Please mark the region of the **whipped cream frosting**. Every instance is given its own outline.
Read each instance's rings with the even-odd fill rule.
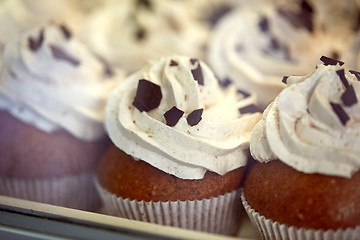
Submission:
[[[329,36],[324,33],[320,24],[316,19],[316,11],[292,2],[285,4],[275,4],[262,1],[261,5],[251,4],[235,10],[223,17],[215,27],[209,43],[208,60],[216,75],[222,79],[229,78],[240,88],[254,92],[258,95],[259,105],[265,108],[285,86],[281,83],[283,76],[294,75],[304,75],[313,70],[316,65],[320,63],[319,58],[323,55],[332,56],[336,54],[339,60],[343,59],[345,41],[336,41],[333,35]]]
[[[123,79],[123,74],[118,69],[112,69],[106,64],[90,53],[86,47],[72,36],[70,31],[64,26],[48,24],[25,33],[15,41],[8,43],[5,48],[3,55],[3,64],[0,75],[0,109],[5,109],[20,120],[33,125],[46,132],[52,132],[58,129],[64,129],[80,139],[87,140],[94,140],[104,137],[105,133],[103,125],[105,104],[108,96],[113,87]]]
[[[232,85],[225,88],[220,87],[213,73],[205,63],[201,61],[179,56],[172,56],[163,58],[148,65],[131,75],[111,93],[106,108],[105,126],[112,141],[117,147],[136,159],[140,159],[165,172],[183,179],[201,179],[207,170],[215,172],[222,175],[232,170],[245,165],[247,161],[247,151],[252,128],[261,117],[261,113],[240,113],[239,109],[248,109],[255,103],[255,98],[251,96],[245,96],[236,92]],[[162,97],[157,107],[147,111],[141,111],[133,105],[134,99],[137,94],[140,79],[144,79],[160,87]],[[169,126],[164,116],[174,106],[184,112],[174,126]],[[199,109],[203,109],[200,121],[191,126],[188,122],[190,114]],[[199,75],[204,76],[201,81]],[[194,69],[201,69],[201,74],[200,72]]]
[[[296,169],[305,173],[318,173],[337,176],[349,177],[360,168],[360,105],[358,101],[360,97],[360,73],[344,71],[339,64],[327,66],[320,64],[312,74],[300,77],[293,76],[287,79],[287,88],[282,91],[263,113],[262,120],[257,123],[252,133],[250,141],[250,151],[254,158],[262,163],[277,159]]]
[[[178,54],[198,57],[202,57],[203,53],[203,48],[208,36],[208,28],[195,20],[194,11],[188,11],[187,5],[181,1],[142,1],[125,0],[121,1],[115,1],[114,4],[109,4],[90,15],[83,29],[83,39],[90,47],[94,51],[107,58],[107,60],[131,72],[135,71],[139,69],[150,60],[154,60],[166,55]]]

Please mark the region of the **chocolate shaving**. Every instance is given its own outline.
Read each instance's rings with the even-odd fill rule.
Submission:
[[[161,89],[160,86],[145,79],[140,79],[138,83],[138,85],[136,95],[132,104],[141,112],[145,111],[147,112],[158,107],[160,104],[162,97]]]
[[[242,94],[244,97],[245,98],[249,97],[250,95],[251,94],[243,90],[239,89],[237,89],[237,93]]]
[[[335,51],[331,53],[331,58],[334,59],[339,59],[340,57],[339,53]]]
[[[110,77],[114,76],[114,72],[110,64],[102,57],[97,55],[97,57],[102,64],[103,64],[104,68],[104,74],[109,77]]]
[[[226,78],[222,81],[219,80],[219,83],[220,87],[224,88],[224,89],[228,87],[228,86],[232,84],[232,82],[234,81],[230,80],[230,78]],[[217,79],[219,79],[218,77]]]
[[[337,74],[340,78],[346,89],[347,88],[349,87],[349,84],[345,76],[344,69],[341,69],[336,71]]]
[[[242,114],[250,113],[261,112],[261,110],[256,105],[252,104],[246,106],[245,107],[239,108],[239,112]]]
[[[264,15],[262,18],[261,16],[260,22],[259,20],[258,26],[262,32],[267,32],[269,29],[269,24],[268,20]]]
[[[187,120],[187,121],[190,126],[194,126],[198,124],[201,120],[203,118],[201,117],[203,112],[203,109],[198,109],[193,111],[188,115]]]
[[[65,51],[58,47],[54,45],[49,45],[50,48],[54,57],[57,59],[66,61],[75,66],[78,66],[80,63],[80,61],[74,58],[67,53]]]
[[[355,75],[355,76],[359,82],[360,80],[360,72],[352,70],[349,71],[349,72],[354,75]]]
[[[302,1],[301,5],[301,9],[300,12],[296,12],[287,10],[280,9],[278,10],[279,14],[288,20],[294,27],[299,28],[303,27],[307,29],[308,31],[313,32],[314,27],[313,24],[313,10],[311,6],[305,1]]]
[[[164,114],[165,120],[166,120],[166,124],[171,127],[176,125],[180,118],[183,116],[184,112],[181,110],[180,110],[175,106],[174,106]]]
[[[147,34],[146,30],[144,28],[140,27],[139,27],[135,34],[137,40],[140,41],[144,40],[146,38]]]
[[[178,66],[178,63],[176,61],[172,60],[170,62],[170,66]]]
[[[283,83],[287,84],[287,80],[289,77],[288,76],[284,76],[282,80]]]
[[[215,26],[215,25],[218,21],[219,20],[229,12],[233,9],[232,6],[229,6],[225,5],[214,9],[215,10],[208,15],[210,16],[205,19],[206,20],[210,23],[211,26]]]
[[[190,59],[191,64],[193,65],[198,62],[198,59],[192,59],[194,58]]]
[[[352,105],[357,103],[358,102],[357,99],[354,89],[352,85],[350,85],[342,95],[341,98],[345,106],[352,106]]]
[[[344,63],[344,62],[324,56],[323,55],[320,59],[324,64],[326,66],[331,65],[335,65],[339,64],[341,67]]]
[[[69,40],[71,37],[72,36],[70,30],[64,25],[60,25],[59,27],[63,34],[66,39]]]
[[[351,119],[349,117],[347,114],[341,106],[340,104],[330,102],[330,104],[333,110],[338,117],[340,121],[341,121],[343,125],[346,125],[346,122]]]
[[[41,30],[37,39],[35,38],[29,37],[28,40],[28,45],[29,49],[33,51],[34,52],[36,52],[41,46],[44,40],[44,29],[41,29]]]
[[[199,62],[198,65],[195,69],[191,70],[191,72],[195,81],[197,81],[199,85],[204,85],[204,80],[202,70]]]

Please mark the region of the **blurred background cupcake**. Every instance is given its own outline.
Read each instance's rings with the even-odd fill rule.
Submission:
[[[327,3],[315,1],[260,1],[244,4],[239,9],[234,9],[219,20],[212,33],[209,43],[207,60],[217,76],[221,79],[227,79],[232,81],[241,89],[251,91],[257,94],[259,105],[265,108],[285,86],[281,81],[283,76],[294,75],[302,75],[312,71],[315,65],[319,63],[319,58],[323,55],[327,55],[337,59],[347,59],[349,50],[348,46],[354,33],[351,27],[351,21],[357,13],[349,11],[350,7],[336,2]],[[334,21],[329,21],[330,16],[336,16]]]
[[[360,196],[360,188],[358,183],[360,179],[360,170],[359,154],[360,134],[359,121],[360,105],[358,101],[360,97],[360,73],[352,70],[348,71],[341,67],[342,63],[332,59],[322,57],[324,64],[318,65],[315,71],[307,76],[299,77],[292,76],[287,79],[287,86],[266,109],[261,120],[255,126],[250,139],[250,151],[255,160],[246,177],[244,184],[243,202],[250,218],[259,231],[262,239],[360,239],[360,204],[358,200]]]
[[[131,75],[112,92],[107,103],[105,126],[110,137],[115,146],[111,147],[100,163],[96,179],[107,213],[127,218],[196,230],[224,234],[235,234],[239,226],[240,206],[239,194],[248,157],[248,147],[251,130],[260,117],[260,113],[253,113],[255,99],[250,96],[245,96],[236,92],[233,85],[221,89],[213,73],[203,61],[187,57],[169,56],[153,62],[137,72]]]
[[[73,37],[71,31],[64,25],[59,25],[50,23],[33,29],[24,33],[14,40],[7,43],[4,50],[0,75],[0,133],[2,137],[0,141],[0,194],[48,203],[64,206],[90,210],[94,209],[97,199],[91,177],[96,164],[109,142],[103,126],[104,109],[108,93],[123,79],[122,73],[90,53],[84,45]]]

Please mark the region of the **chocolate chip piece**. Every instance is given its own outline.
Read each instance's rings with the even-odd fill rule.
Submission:
[[[36,52],[41,46],[44,40],[44,29],[41,29],[41,30],[37,39],[35,38],[29,37],[28,40],[28,46],[31,51]]]
[[[287,80],[289,77],[288,76],[284,76],[282,80],[283,83],[287,84]]]
[[[80,61],[74,58],[70,55],[60,48],[54,45],[49,45],[50,48],[54,57],[57,59],[61,60],[66,61],[75,66],[78,66],[80,63]]]
[[[264,15],[262,18],[261,16],[260,22],[259,20],[258,27],[259,27],[261,31],[266,32],[269,30],[269,24],[268,20]]]
[[[298,28],[303,27],[307,29],[308,31],[312,32],[314,27],[313,24],[313,10],[311,6],[305,1],[302,1],[301,6],[301,10],[298,12],[281,9],[278,10],[278,13],[283,17],[289,21],[294,27]]]
[[[324,64],[326,66],[330,65],[334,65],[339,64],[341,67],[344,63],[344,62],[324,56],[323,55],[320,59]]]
[[[250,95],[251,94],[243,90],[239,89],[237,89],[237,93],[242,94],[244,97],[245,98],[249,97]]]
[[[347,88],[349,87],[349,84],[345,76],[344,69],[341,69],[336,71],[337,74],[340,78],[346,89]]]
[[[232,84],[233,81],[229,78],[227,77],[222,81],[219,80],[219,83],[220,87],[224,88],[224,89],[228,87],[228,86]],[[217,79],[219,79],[218,77]]]
[[[330,102],[330,104],[333,110],[338,117],[340,121],[341,121],[343,125],[346,125],[346,122],[351,119],[349,117],[347,114],[341,106],[340,104]]]
[[[174,106],[164,114],[164,115],[166,122],[167,125],[173,127],[171,126],[175,126],[181,117],[182,117],[184,113],[181,109],[180,111],[176,106]]]
[[[197,66],[195,69],[191,70],[191,72],[195,81],[197,81],[199,85],[204,85],[204,80],[202,70],[199,62]]]
[[[145,29],[140,27],[140,29],[139,27],[135,34],[137,40],[140,41],[144,40],[146,38],[147,34],[146,30]]]
[[[256,105],[252,104],[246,106],[245,107],[239,108],[240,113],[243,114],[250,113],[261,112],[261,110]]]
[[[354,89],[352,85],[350,85],[342,95],[341,98],[344,104],[344,105],[348,106],[352,106],[352,105],[357,103],[358,102],[357,99]]]
[[[69,40],[71,37],[72,36],[70,30],[64,25],[60,25],[59,27],[63,34],[65,38]]]
[[[352,70],[349,71],[349,72],[354,75],[355,75],[355,76],[359,82],[360,80],[360,72]]]
[[[201,117],[203,112],[203,109],[198,109],[193,111],[188,115],[187,120],[187,121],[190,126],[194,126],[198,124],[201,120],[203,118]]]
[[[170,66],[178,66],[178,63],[176,61],[172,60],[170,62]]]
[[[193,65],[198,62],[198,59],[192,59],[194,58],[190,59],[191,64]]]
[[[147,112],[156,108],[159,106],[162,98],[162,95],[160,86],[145,79],[140,79],[138,83],[138,85],[136,95],[132,104],[141,112],[145,111]]]
[[[340,57],[339,53],[335,51],[331,53],[331,58],[334,59],[339,59]]]

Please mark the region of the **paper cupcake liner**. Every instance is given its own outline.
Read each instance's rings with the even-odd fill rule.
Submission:
[[[94,210],[99,206],[100,202],[97,192],[93,183],[92,174],[84,173],[85,174],[73,175],[67,175],[59,177],[49,178],[44,178],[28,179],[4,177],[0,176],[0,194],[12,197],[18,198],[66,207],[90,211]]]
[[[149,202],[125,199],[109,192],[100,185],[95,177],[95,184],[101,199],[104,205],[104,210],[108,214],[125,218],[135,220],[182,228],[219,234],[234,235],[238,232],[241,211],[240,190],[236,190],[217,197],[213,197],[208,199],[196,200],[157,202],[151,201]]]
[[[293,226],[289,226],[285,224],[280,224],[279,222],[273,221],[261,215],[252,208],[247,202],[245,198],[244,193],[241,193],[241,199],[246,212],[248,215],[252,223],[257,229],[261,238],[261,239],[272,240],[312,240],[353,240],[360,239],[360,226],[355,228],[351,228],[335,230],[319,230],[313,229],[297,228]]]

